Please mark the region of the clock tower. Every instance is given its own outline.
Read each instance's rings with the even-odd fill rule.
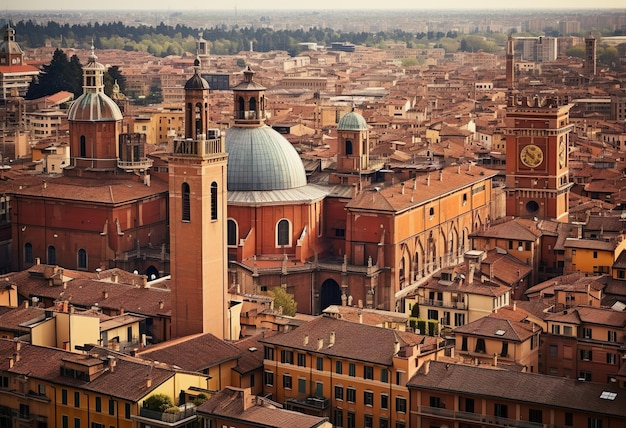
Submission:
[[[506,140],[506,211],[508,216],[532,217],[545,218],[564,222],[568,221],[569,192],[572,185],[569,181],[568,156],[569,134],[574,127],[569,122],[569,112],[571,105],[559,103],[558,98],[548,98],[544,99],[512,96],[507,107],[506,126],[505,130]]]

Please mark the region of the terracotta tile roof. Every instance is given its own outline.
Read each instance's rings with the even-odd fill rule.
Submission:
[[[515,218],[509,218],[499,222],[493,222],[486,227],[474,233],[470,234],[470,237],[475,237],[496,238],[523,241],[535,241],[542,235],[542,231],[539,228],[538,222],[529,219]]]
[[[171,310],[170,303],[170,291],[166,289],[144,286],[141,277],[137,275],[126,274],[140,280],[134,284],[114,282],[107,278],[102,280],[93,277],[97,274],[61,269],[48,265],[36,265],[28,270],[9,275],[18,288],[18,294],[24,298],[30,299],[34,296],[55,300],[64,300],[77,307],[90,308],[94,306],[116,310],[122,309],[126,312],[131,312],[147,316],[160,316],[169,315]],[[65,285],[49,285],[50,274],[56,269],[57,275],[63,274]]]
[[[240,358],[241,353],[239,349],[233,345],[224,341],[209,333],[179,338],[171,341],[164,342],[137,353],[136,356],[146,360],[162,362],[191,371],[202,372],[207,369],[218,365],[224,362]]]
[[[496,175],[495,171],[473,165],[468,172],[468,166],[461,167],[450,167],[430,174],[430,178],[422,177],[417,177],[417,183],[413,180],[384,187],[371,188],[360,193],[347,204],[348,209],[370,210],[395,212],[397,213],[439,198],[443,195],[491,178]],[[412,190],[415,184],[417,190]],[[401,191],[404,186],[404,193]]]
[[[101,354],[96,356],[81,354],[77,354],[49,347],[43,347],[22,343],[20,350],[16,351],[16,342],[5,339],[0,339],[0,371],[20,375],[26,375],[32,378],[61,385],[71,386],[126,400],[137,401],[152,391],[156,390],[161,384],[174,375],[173,370],[157,366],[131,358],[127,358],[120,354],[109,353],[101,350]],[[80,380],[60,375],[64,360],[72,361],[91,366],[103,364],[103,369],[100,375],[89,381]],[[106,366],[109,360],[108,355],[113,355],[116,362],[114,369]],[[17,352],[20,358],[14,358],[14,364],[11,369],[9,360]]]
[[[614,241],[607,241],[595,239],[588,239],[566,238],[564,245],[565,248],[586,249],[591,250],[614,251],[617,245]]]
[[[7,307],[0,307],[0,330],[13,332],[19,337],[21,334],[30,333],[30,329],[21,324],[27,323],[36,319],[41,318],[45,315],[45,310],[42,308],[30,307],[26,308],[22,307],[17,308]]]
[[[535,331],[532,326],[539,330],[533,323],[510,320],[490,315],[461,326],[455,328],[454,333],[493,338],[515,342],[523,342],[532,336]]]
[[[589,276],[583,272],[578,271],[547,280],[527,289],[525,293],[527,295],[543,292],[543,294],[549,294],[553,295],[556,287],[577,284],[582,284],[586,287],[587,284],[591,284],[595,281],[599,281],[602,276]],[[594,284],[594,288],[600,289],[602,288],[597,288]]]
[[[503,253],[495,249],[491,249],[487,254],[480,267],[481,273],[489,277],[493,277],[502,283],[511,286],[519,281],[532,272],[532,267],[527,265],[514,257],[507,253]]]
[[[247,337],[232,344],[240,350],[240,357],[234,370],[242,375],[258,369],[262,369],[264,365],[264,359],[263,346],[261,343],[262,338],[273,336],[279,332],[267,330],[254,336]]]
[[[320,316],[294,330],[268,338],[260,340],[261,343],[310,352],[336,357],[390,366],[393,364],[393,358],[395,351],[395,342],[399,342],[401,346],[415,346],[422,343],[422,350],[436,348],[438,339],[433,337],[362,324],[339,320],[328,316]],[[363,347],[363,343],[376,343],[376,346]],[[331,345],[331,332],[335,335],[334,344]]]
[[[471,396],[488,397],[538,405],[542,407],[554,407],[579,410],[585,413],[594,413],[617,416],[621,418],[626,418],[626,392],[614,385],[578,381],[574,379],[529,373],[523,373],[476,366],[470,366],[431,361],[422,365],[417,374],[410,379],[407,386],[412,388],[450,392]],[[609,391],[617,394],[614,401],[600,398],[603,391]]]
[[[12,188],[6,192],[13,194],[25,196],[40,197],[44,196],[53,199],[107,203],[115,204],[129,202],[139,198],[144,198],[166,193],[169,185],[159,180],[151,180],[151,185],[147,186],[134,178],[104,179],[97,179],[63,176],[46,176],[45,180],[40,176],[23,176],[13,184]]]
[[[253,400],[245,405],[244,390],[228,387],[213,395],[210,399],[198,406],[196,410],[198,414],[206,414],[220,416],[233,420],[246,422],[250,425],[259,426],[270,428],[312,428],[322,426],[327,423],[328,419],[324,418],[278,408],[273,405],[264,405],[256,402],[255,397],[247,397],[248,401]]]

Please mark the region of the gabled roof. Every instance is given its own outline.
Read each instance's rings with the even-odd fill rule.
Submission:
[[[391,366],[395,352],[395,343],[398,342],[401,346],[415,346],[420,344],[423,350],[430,348],[436,348],[438,339],[433,337],[352,322],[340,320],[327,316],[320,316],[306,323],[294,330],[268,338],[260,340],[261,343],[297,350],[370,363]],[[377,346],[362,346],[368,343],[375,343]],[[334,344],[331,338],[334,333]]]
[[[423,390],[448,392],[477,397],[488,397],[498,400],[509,400],[522,403],[536,404],[542,407],[553,407],[580,410],[585,413],[593,413],[616,416],[626,418],[626,392],[614,385],[578,381],[574,379],[480,367],[454,364],[447,364],[443,362],[431,361],[422,365],[417,374],[409,380],[407,387]],[[601,394],[605,391],[616,393],[615,400],[602,399]]]
[[[104,396],[109,396],[131,401],[138,401],[157,388],[175,374],[174,370],[144,362],[119,354],[107,352],[101,349],[101,355],[76,354],[54,348],[37,346],[19,342],[19,351],[14,340],[0,339],[0,371],[17,375],[25,375],[29,377],[56,384],[80,388],[100,394]],[[104,365],[100,375],[88,381],[62,376],[61,369],[65,360],[81,364],[86,364],[91,366],[100,364]],[[116,362],[114,367],[108,366],[110,354]],[[13,367],[10,366],[10,357],[13,357]],[[20,358],[15,357],[16,353]]]
[[[476,336],[486,337],[494,339],[516,342],[523,342],[530,338],[534,333],[534,323],[516,321],[495,317],[487,316],[461,326],[455,328],[454,333]]]

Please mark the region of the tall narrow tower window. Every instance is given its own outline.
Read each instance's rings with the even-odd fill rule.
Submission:
[[[278,222],[277,227],[277,244],[280,248],[280,246],[290,246],[290,224],[287,219],[283,219]]]
[[[232,219],[228,219],[227,224],[227,245],[230,246],[236,246],[238,238],[237,233],[237,223]]]
[[[77,261],[77,265],[78,269],[87,269],[87,252],[84,248],[79,248],[77,256],[78,260]]]
[[[200,103],[196,103],[195,108],[195,136],[197,137],[201,134],[203,133],[203,129],[202,104]]]
[[[56,250],[54,246],[50,245],[47,250],[47,263],[51,265],[56,264]]]
[[[24,246],[24,259],[25,263],[33,263],[34,259],[33,254],[33,247],[31,243],[26,243]]]
[[[245,114],[245,102],[243,98],[244,97],[239,97],[238,100],[238,111],[237,118],[242,119],[246,119]]]
[[[216,182],[211,183],[211,220],[217,220],[218,218],[218,187]]]
[[[345,142],[345,151],[346,155],[350,155],[354,153],[353,152],[352,140],[347,139]]]
[[[84,158],[85,156],[86,158],[86,137],[83,135],[81,135],[80,138],[80,157]]]
[[[190,188],[188,183],[183,183],[181,187],[182,199],[182,221],[190,221]]]
[[[249,106],[250,114],[254,116],[253,118],[256,118],[257,104],[256,98],[252,97],[249,102]]]

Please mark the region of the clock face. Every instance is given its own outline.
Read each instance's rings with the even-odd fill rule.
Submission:
[[[523,164],[529,168],[533,168],[539,166],[543,162],[544,156],[543,152],[539,146],[531,144],[524,146],[520,153],[520,159]]]
[[[565,142],[562,141],[559,146],[559,151],[558,155],[559,161],[559,165],[562,169],[564,167],[566,162],[567,156],[567,148]]]

